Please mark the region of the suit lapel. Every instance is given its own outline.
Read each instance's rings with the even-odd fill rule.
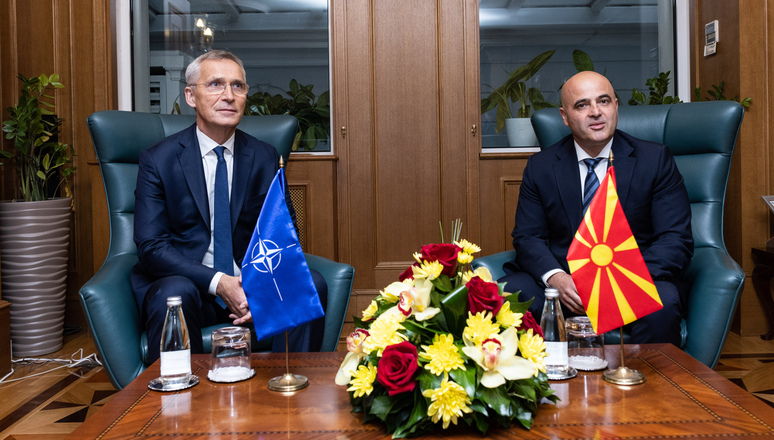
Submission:
[[[573,138],[570,136],[560,145],[556,146],[556,161],[553,167],[557,186],[560,194],[561,200],[567,216],[567,220],[572,226],[579,225],[582,218],[581,212],[582,206],[580,183],[580,177],[578,163],[574,148]]]
[[[633,173],[637,158],[633,155],[634,149],[627,140],[622,137],[617,131],[613,141],[612,149],[613,155],[613,165],[615,169],[616,179],[616,187],[618,196],[622,207],[625,207],[628,194],[631,186]]]
[[[243,131],[237,130],[235,136],[233,170],[232,184],[230,200],[232,231],[234,229],[240,212],[244,204],[245,198],[245,193],[244,188],[248,188],[248,180],[254,167],[255,155],[255,151],[247,146],[247,139]]]
[[[196,126],[192,125],[180,139],[181,151],[178,157],[184,176],[199,212],[209,229],[210,227],[209,203],[202,162],[201,152],[196,134]]]

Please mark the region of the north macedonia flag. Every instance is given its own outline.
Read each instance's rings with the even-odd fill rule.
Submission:
[[[610,166],[589,207],[569,249],[567,258],[570,271],[587,314],[597,334],[601,334],[634,321],[663,307],[660,299],[623,211],[617,195],[614,168]]]

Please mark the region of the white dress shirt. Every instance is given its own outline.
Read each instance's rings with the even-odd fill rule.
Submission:
[[[580,174],[581,201],[586,194],[582,194],[585,190],[585,180],[588,172],[588,168],[583,159],[593,158],[586,152],[574,141],[574,143]],[[609,162],[609,158],[613,140],[611,139],[595,158],[601,158],[601,160],[596,166],[594,170],[601,184],[606,174]],[[541,277],[544,284],[548,286],[547,280],[556,273],[560,272],[564,272],[562,269],[558,268],[547,272]]]
[[[235,137],[233,134],[224,144],[219,144],[207,136],[197,127],[196,132],[200,148],[209,204],[209,210],[211,230],[211,238],[210,243],[201,263],[212,268],[214,264],[214,243],[213,239],[214,219],[214,204],[215,178],[218,159],[214,149],[219,146],[225,147],[223,155],[226,162],[228,176],[229,196],[231,192],[233,173],[233,161],[234,141]],[[209,286],[209,293],[214,295],[220,279],[225,273],[219,272],[213,277]],[[240,267],[234,261],[234,276],[240,275]]]

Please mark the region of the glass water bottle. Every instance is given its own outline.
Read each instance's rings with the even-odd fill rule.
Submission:
[[[165,388],[172,389],[188,385],[191,378],[191,355],[189,334],[181,306],[182,302],[180,295],[167,298],[167,311],[160,343],[160,356],[161,382]]]
[[[545,358],[546,370],[548,378],[554,380],[559,380],[571,378],[577,374],[568,364],[568,345],[565,324],[563,315],[558,298],[560,292],[555,288],[549,287],[545,289],[545,300],[540,325],[544,333],[544,339],[548,356]]]

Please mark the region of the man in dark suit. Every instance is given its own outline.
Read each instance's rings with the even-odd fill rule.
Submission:
[[[190,335],[192,353],[202,352],[202,327],[232,321],[236,326],[253,320],[241,285],[240,266],[270,185],[278,169],[279,156],[275,148],[237,129],[245,109],[248,87],[242,62],[227,51],[211,51],[194,60],[186,70],[186,102],[196,110],[196,123],[141,153],[136,191],[134,236],[139,258],[131,276],[131,284],[146,326],[150,362],[158,358],[167,296],[182,296],[182,307]],[[291,351],[319,350],[323,331],[323,318],[290,331]],[[328,288],[320,273],[311,271],[324,308]],[[284,336],[275,338],[276,351],[284,351]],[[295,221],[295,212],[288,196],[288,207]],[[216,197],[220,188],[224,197]]]
[[[618,116],[618,103],[612,85],[604,76],[594,72],[581,72],[569,79],[562,88],[560,115],[573,133],[549,148],[529,158],[523,177],[512,235],[517,258],[504,266],[507,275],[499,281],[508,283],[505,290],[513,292],[521,290],[521,300],[534,299],[530,309],[539,321],[542,312],[545,286],[557,288],[564,313],[568,315],[584,314],[583,305],[569,271],[566,259],[568,250],[584,214],[584,197],[591,197],[596,188],[586,191],[587,183],[593,181],[590,172],[595,173],[597,182],[602,182],[612,152],[616,174],[618,195],[625,214],[662,301],[664,308],[631,323],[632,342],[669,342],[679,345],[682,304],[680,280],[690,261],[693,251],[690,205],[682,178],[667,147],[638,139],[616,129]]]

